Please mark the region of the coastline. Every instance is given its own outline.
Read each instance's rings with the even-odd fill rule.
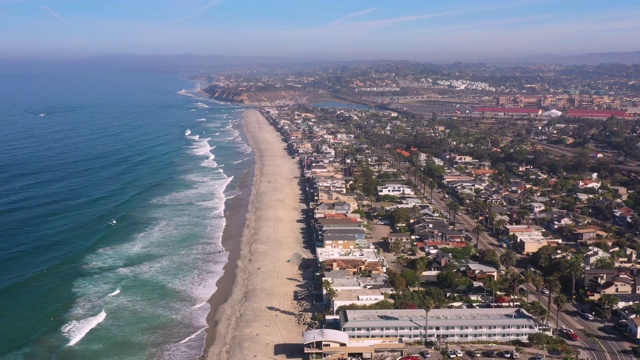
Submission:
[[[223,274],[216,283],[216,291],[207,302],[211,307],[206,319],[207,327],[205,330],[206,336],[203,353],[198,359],[206,359],[206,354],[215,339],[218,322],[216,315],[220,306],[226,302],[232,292],[236,275],[237,266],[240,256],[242,229],[244,228],[251,195],[251,185],[254,175],[255,163],[244,172],[237,186],[241,194],[228,200],[225,212],[226,223],[223,231],[222,240],[222,245],[229,254],[227,262],[223,268]]]
[[[245,358],[287,358],[299,351],[301,333],[307,328],[297,320],[301,308],[294,298],[295,291],[303,288],[303,281],[299,266],[299,259],[309,257],[309,252],[303,247],[303,234],[305,230],[302,212],[304,206],[298,181],[300,172],[297,162],[287,154],[284,143],[275,128],[254,108],[244,111],[242,122],[244,133],[253,149],[255,158],[250,197],[245,217],[235,215],[236,220],[229,220],[223,236],[230,252],[224,275],[218,282],[218,289],[209,301],[211,310],[207,318],[208,327],[206,345],[201,359],[228,359],[239,353]],[[233,238],[241,238],[236,249],[230,244]],[[237,219],[244,220],[244,224],[239,224]]]

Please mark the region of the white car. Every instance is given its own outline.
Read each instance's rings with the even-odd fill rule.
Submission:
[[[536,360],[543,360],[545,359],[545,355],[543,354],[537,354],[536,356]]]
[[[540,293],[544,295],[548,295],[549,294],[549,290],[546,288],[542,288],[540,291]]]
[[[456,358],[457,356],[456,352],[453,350],[448,350],[447,353],[448,357],[451,358]]]
[[[455,352],[456,357],[462,357],[463,355],[462,351],[458,349],[456,349]]]
[[[514,359],[519,359],[519,353],[514,350],[513,352],[512,350],[511,357]]]

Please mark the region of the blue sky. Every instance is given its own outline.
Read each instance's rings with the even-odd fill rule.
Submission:
[[[514,0],[510,1],[472,0],[393,0],[382,1],[368,0],[70,0],[47,1],[23,0],[0,0],[0,57],[11,58],[40,57],[71,57],[117,53],[154,54],[250,55],[310,59],[373,59],[458,60],[488,58],[509,58],[548,53],[563,55],[597,52],[640,50],[640,2],[636,0],[597,1],[593,0]]]

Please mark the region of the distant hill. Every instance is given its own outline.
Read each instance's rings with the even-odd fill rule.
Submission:
[[[171,55],[137,55],[125,53],[70,59],[59,59],[45,60],[41,59],[25,60],[4,60],[0,58],[0,71],[41,71],[73,69],[73,70],[112,69],[147,71],[182,72],[191,73],[201,71],[208,71],[222,67],[238,66],[260,64],[275,64],[289,62],[284,58],[249,56],[223,56],[211,55],[207,56],[187,54]]]
[[[550,54],[533,55],[520,59],[520,62],[547,63],[550,63],[566,65],[595,65],[603,63],[636,64],[640,64],[640,51],[636,51],[634,52],[614,52],[592,53],[567,56],[562,56]]]

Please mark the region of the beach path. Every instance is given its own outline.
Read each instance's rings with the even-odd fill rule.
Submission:
[[[256,156],[255,172],[246,225],[242,235],[240,258],[231,296],[216,312],[217,323],[214,342],[206,352],[206,359],[256,358],[261,359],[296,358],[301,354],[302,333],[306,328],[295,320],[300,311],[294,297],[295,290],[302,290],[303,284],[298,260],[301,256],[307,258],[311,256],[303,246],[304,221],[302,212],[304,208],[299,183],[300,172],[298,163],[288,155],[280,135],[257,110],[249,109],[243,113],[243,127]]]

